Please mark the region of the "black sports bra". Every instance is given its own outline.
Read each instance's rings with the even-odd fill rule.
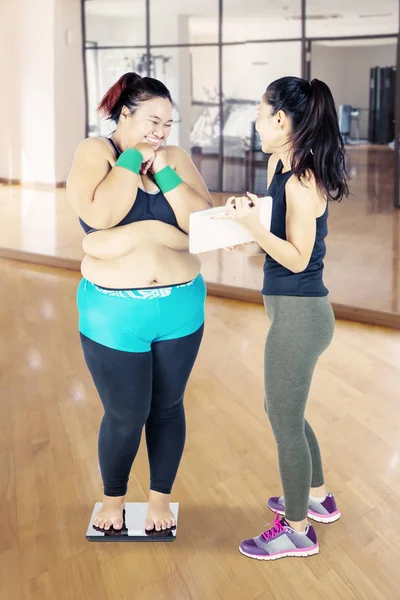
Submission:
[[[174,226],[182,231],[177,222],[176,216],[167,200],[161,191],[150,193],[138,188],[137,196],[134,203],[127,214],[115,227],[145,220],[157,220]],[[79,222],[86,233],[96,231],[79,218]],[[118,159],[121,152],[111,138],[106,138],[113,148]]]

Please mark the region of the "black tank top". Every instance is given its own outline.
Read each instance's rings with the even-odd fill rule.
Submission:
[[[326,296],[329,292],[323,282],[324,259],[326,251],[325,239],[328,232],[327,222],[328,216],[328,206],[324,214],[316,220],[316,238],[310,261],[306,269],[300,273],[294,273],[284,267],[267,255],[264,265],[264,279],[262,295],[309,296]],[[287,182],[293,174],[291,170],[283,174],[283,163],[279,160],[274,176],[266,194],[273,197],[271,228],[271,232],[280,238],[286,241],[286,196],[285,187]]]
[[[126,216],[115,226],[120,226],[143,220],[157,220],[172,225],[181,230],[178,224],[174,213],[170,205],[161,191],[150,193],[138,188],[136,199],[133,205]],[[96,231],[79,218],[79,222],[86,233],[88,233]],[[121,153],[111,138],[106,138],[113,148],[117,158]]]

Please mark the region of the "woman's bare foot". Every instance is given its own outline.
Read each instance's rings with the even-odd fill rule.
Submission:
[[[170,507],[170,495],[160,493],[151,490],[149,495],[148,510],[145,526],[146,531],[150,531],[154,530],[159,531],[166,530],[176,526],[176,519]]]
[[[103,502],[102,506],[94,518],[93,525],[101,529],[108,530],[112,527],[117,530],[123,529],[123,511],[125,504],[125,496],[121,497],[113,497],[103,496]]]

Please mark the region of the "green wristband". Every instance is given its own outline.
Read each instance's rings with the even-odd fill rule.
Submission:
[[[154,174],[154,179],[158,186],[161,191],[165,194],[179,186],[183,181],[179,175],[169,166],[166,166],[160,171]]]
[[[135,148],[129,148],[122,153],[119,157],[115,164],[115,165],[126,169],[138,175],[140,170],[141,165],[143,160],[143,156],[141,152]]]

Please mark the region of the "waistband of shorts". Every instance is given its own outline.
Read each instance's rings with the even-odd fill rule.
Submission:
[[[107,296],[123,298],[134,298],[144,300],[157,299],[170,296],[175,290],[191,287],[198,279],[202,277],[200,273],[196,278],[190,281],[179,284],[174,284],[167,286],[121,289],[113,289],[102,287],[85,280],[85,288],[90,285],[99,292]]]

